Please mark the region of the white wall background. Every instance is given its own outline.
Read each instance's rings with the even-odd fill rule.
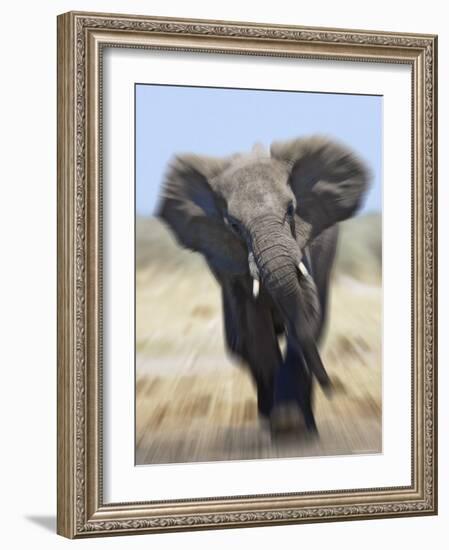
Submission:
[[[275,546],[313,548],[369,549],[399,545],[410,550],[424,547],[434,549],[445,548],[449,534],[449,400],[446,394],[449,387],[448,363],[449,349],[447,305],[448,292],[443,283],[449,279],[449,258],[445,244],[449,220],[443,209],[448,203],[449,137],[447,128],[449,87],[449,36],[445,4],[437,0],[397,2],[378,0],[374,3],[351,0],[308,2],[281,0],[273,2],[230,0],[219,2],[207,0],[155,0],[144,2],[135,0],[43,1],[34,3],[19,0],[2,5],[0,112],[1,159],[0,166],[0,229],[2,254],[0,264],[1,381],[0,394],[1,441],[0,493],[3,548],[62,548],[72,544],[81,548],[94,547],[165,548],[246,548],[252,545],[266,550]],[[56,492],[56,14],[71,10],[81,10],[308,25],[418,32],[439,33],[440,159],[439,171],[440,239],[440,360],[439,375],[440,397],[439,411],[440,441],[440,513],[437,517],[262,528],[85,540],[72,543],[55,535]]]

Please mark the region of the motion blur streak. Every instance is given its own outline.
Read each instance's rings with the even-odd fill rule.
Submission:
[[[331,287],[329,320],[322,348],[322,356],[334,387],[333,397],[327,398],[317,386],[315,397],[319,438],[310,437],[304,432],[272,439],[269,431],[258,418],[255,389],[245,368],[236,368],[236,362],[224,350],[220,289],[200,255],[180,248],[163,224],[154,218],[137,218],[136,269],[136,463],[147,464],[280,457],[373,453],[382,451],[381,426],[381,323],[382,315],[381,214],[367,214],[341,223],[340,241]]]

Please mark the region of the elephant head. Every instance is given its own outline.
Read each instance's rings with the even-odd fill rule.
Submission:
[[[362,162],[343,145],[324,137],[310,137],[272,144],[270,153],[257,148],[248,154],[219,158],[191,155],[178,155],[168,170],[163,188],[159,214],[172,229],[181,245],[203,254],[212,270],[224,277],[239,277],[248,282],[246,289],[252,289],[255,301],[259,290],[270,297],[278,310],[290,343],[299,350],[309,350],[314,373],[325,378],[314,347],[322,315],[317,289],[307,261],[306,251],[309,244],[327,228],[351,216],[359,206],[367,186],[367,172]]]

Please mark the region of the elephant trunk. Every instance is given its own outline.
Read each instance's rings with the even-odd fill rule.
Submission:
[[[299,343],[315,338],[320,320],[321,313],[317,290],[314,282],[304,269],[300,269],[302,254],[292,234],[290,226],[277,218],[266,216],[251,228],[251,238],[252,249],[262,283],[282,313],[290,336]]]

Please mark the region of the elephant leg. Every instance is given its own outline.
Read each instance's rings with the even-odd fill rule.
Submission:
[[[268,418],[272,410],[274,395],[274,378],[282,362],[282,355],[280,351],[275,327],[273,323],[272,310],[272,305],[263,289],[257,300],[252,296],[252,281],[248,279],[229,279],[221,278],[222,290],[225,336],[228,349],[248,365],[256,389],[258,411],[261,416]]]
[[[317,347],[321,340],[324,332],[329,291],[330,275],[335,255],[338,236],[338,226],[331,226],[313,241],[303,260],[314,280],[318,291],[321,311],[321,317],[317,332],[316,344],[301,352],[288,343],[286,356],[274,380],[274,392],[273,411],[288,410],[293,422],[289,422],[293,428],[296,420],[296,425],[304,424],[309,432],[317,432],[316,424],[313,412],[314,374],[325,389],[330,389],[330,382],[322,364]],[[298,412],[301,414],[298,422]]]
[[[259,415],[264,418],[269,418],[273,407],[274,399],[274,376],[270,376],[266,379],[260,377],[253,373],[253,376],[256,387],[257,395],[257,406]]]
[[[313,378],[311,373],[306,364],[303,354],[296,351],[292,346],[288,345],[285,359],[277,373],[274,383],[273,422],[273,431],[288,429],[290,430],[304,425],[309,432],[316,432],[317,430],[313,410]]]
[[[273,406],[274,398],[274,383],[275,377],[281,366],[282,362],[282,355],[280,351],[277,336],[273,324],[270,308],[263,303],[263,298],[257,302],[251,300],[246,302],[246,317],[247,351],[248,362],[256,388],[258,412],[263,417],[269,417]]]

